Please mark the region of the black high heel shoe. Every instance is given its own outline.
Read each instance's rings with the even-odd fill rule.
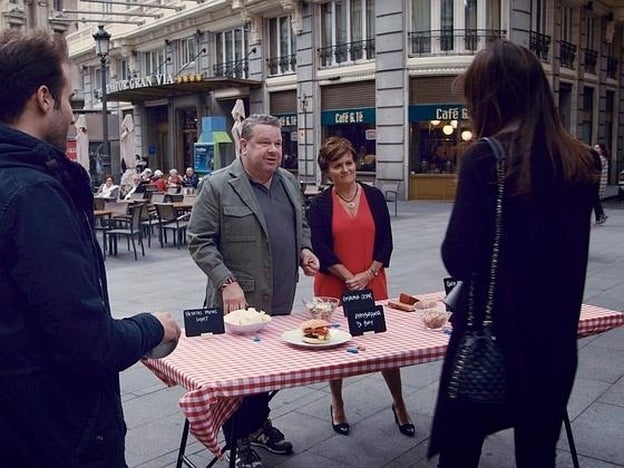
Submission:
[[[414,424],[412,423],[400,424],[399,421],[394,403],[391,408],[393,413],[395,422],[397,425],[401,433],[409,437],[415,437],[416,433]]]
[[[333,414],[333,406],[330,405],[330,416],[333,430],[337,433],[345,436],[349,434],[350,428],[349,424],[345,422],[336,424],[334,423]]]

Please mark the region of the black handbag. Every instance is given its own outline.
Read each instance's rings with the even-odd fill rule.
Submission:
[[[508,391],[506,369],[503,355],[492,329],[492,314],[496,285],[496,277],[500,248],[504,186],[504,154],[501,143],[494,138],[484,138],[491,146],[496,157],[497,185],[497,192],[494,239],[491,257],[489,282],[484,316],[481,323],[475,323],[475,314],[474,293],[475,285],[474,274],[469,282],[468,301],[467,330],[461,338],[452,365],[447,394],[449,398],[468,402],[492,405],[504,405],[508,400]]]

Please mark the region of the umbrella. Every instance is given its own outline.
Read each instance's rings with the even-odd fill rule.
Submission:
[[[89,158],[89,139],[87,131],[87,126],[86,119],[85,115],[79,115],[76,121],[75,125],[77,133],[76,140],[76,148],[77,162],[81,164],[88,172],[90,163]]]
[[[233,108],[231,114],[234,120],[234,123],[231,130],[232,135],[234,140],[236,156],[239,157],[240,155],[240,143],[241,135],[240,130],[243,122],[246,116],[245,111],[244,104],[242,99],[237,99]]]
[[[135,167],[134,154],[134,124],[132,114],[127,114],[121,123],[120,134],[120,155],[125,164],[126,169],[130,169]]]

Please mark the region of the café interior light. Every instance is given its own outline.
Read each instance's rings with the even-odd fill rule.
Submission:
[[[451,125],[453,129],[457,129],[458,125],[458,121],[456,120],[452,120],[450,121],[450,125]]]
[[[440,120],[431,120],[430,123],[431,125],[436,126],[440,124]]]
[[[468,130],[464,130],[463,132],[462,130],[461,136],[462,140],[467,141],[471,140],[473,135],[472,136],[472,132]]]
[[[442,128],[443,133],[448,136],[452,134],[454,130],[454,128],[449,123]]]

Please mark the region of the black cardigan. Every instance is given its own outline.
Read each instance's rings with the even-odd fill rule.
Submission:
[[[333,212],[331,192],[331,187],[312,198],[308,216],[311,232],[313,249],[320,262],[320,271],[325,274],[329,273],[328,267],[342,263],[333,250],[332,223]],[[369,205],[375,225],[375,237],[373,255],[373,260],[383,263],[384,267],[388,267],[393,246],[390,219],[389,213],[385,199],[381,191],[374,187],[364,184],[360,184]]]

